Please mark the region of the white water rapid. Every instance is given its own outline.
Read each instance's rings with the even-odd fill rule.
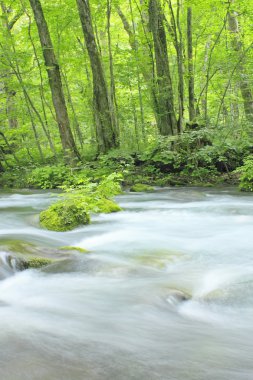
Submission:
[[[3,247],[0,251],[0,379],[9,380],[175,380],[253,380],[253,237],[253,199],[251,195],[240,194],[232,189],[175,189],[158,190],[148,194],[128,194],[119,196],[118,201],[125,211],[114,214],[93,216],[93,224],[65,233],[49,232],[38,227],[38,213],[53,201],[56,196],[41,192],[0,193],[0,241],[20,240],[50,249],[65,246],[76,246],[88,249],[90,254],[77,253],[64,260],[39,270],[16,271],[15,261]]]

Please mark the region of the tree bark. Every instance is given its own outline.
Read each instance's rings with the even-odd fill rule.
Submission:
[[[192,33],[192,10],[190,6],[187,10],[187,41],[188,63],[188,85],[189,107],[189,120],[190,122],[194,121],[195,117],[196,117],[195,104],[195,88],[194,77],[193,58],[193,54]]]
[[[253,123],[253,97],[252,90],[250,82],[247,71],[244,64],[244,60],[242,60],[238,68],[238,73],[240,77],[239,85],[244,105],[244,109],[247,120],[251,123]],[[243,42],[240,35],[240,27],[238,19],[238,15],[236,11],[231,11],[229,10],[227,14],[228,28],[232,36],[232,45],[234,50],[241,54],[242,54],[244,49]],[[231,5],[235,1],[231,0]]]
[[[6,102],[6,112],[8,120],[9,128],[12,129],[16,129],[18,126],[17,112],[16,105],[16,92],[12,87],[11,89],[9,78],[10,80],[11,74],[6,68],[2,76],[3,78],[0,85],[1,89],[0,91],[5,92]],[[5,37],[8,42],[12,37],[11,32],[14,26],[19,19],[23,14],[23,12],[19,12],[9,21],[8,13],[11,9],[6,7],[5,3],[1,0],[0,4],[2,12],[2,26],[5,33]]]
[[[113,118],[115,122],[115,126],[118,138],[119,138],[120,132],[119,122],[118,115],[118,107],[116,93],[116,89],[114,73],[113,58],[112,48],[111,33],[111,21],[112,5],[111,0],[107,0],[107,33],[108,49],[109,57],[110,79],[110,95],[111,107],[111,111],[114,112]]]
[[[49,31],[44,15],[40,0],[29,0],[34,16],[38,31],[42,49],[50,86],[54,108],[56,114],[56,118],[60,134],[62,145],[66,158],[73,159],[81,159],[74,141],[71,129],[62,85],[60,70],[55,54]]]
[[[113,104],[110,104],[109,93],[106,82],[104,72],[95,37],[94,32],[90,9],[89,2],[88,0],[76,0],[83,32],[86,45],[90,60],[93,77],[93,97],[94,115],[96,127],[96,135],[99,151],[100,153],[105,153],[119,145],[118,136],[115,118],[115,114],[113,110]]]
[[[177,133],[177,124],[174,106],[174,97],[168,57],[166,34],[164,27],[164,17],[159,0],[149,0],[149,22],[151,33],[152,31],[154,45],[156,66],[157,97],[158,128],[162,136],[173,135]]]
[[[170,9],[171,15],[171,26],[167,21],[167,26],[169,29],[171,35],[172,35],[177,55],[177,60],[178,82],[178,114],[179,114],[177,126],[178,126],[178,134],[182,133],[184,124],[184,67],[183,46],[183,42],[181,26],[180,21],[180,15],[181,5],[179,0],[177,0],[177,7],[176,18],[175,16],[171,0],[169,0],[168,3]]]

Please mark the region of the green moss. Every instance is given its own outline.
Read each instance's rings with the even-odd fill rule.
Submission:
[[[104,198],[103,199],[99,199],[96,203],[96,205],[94,209],[95,212],[102,213],[110,213],[122,211],[121,207],[115,202],[111,200]]]
[[[32,257],[28,259],[24,262],[25,269],[38,269],[45,266],[52,264],[54,261],[54,260],[47,258],[36,257]]]
[[[60,249],[66,251],[76,251],[80,253],[89,253],[89,251],[80,247],[72,246],[63,246],[65,247],[61,247]]]
[[[41,226],[49,230],[58,231],[66,231],[71,230],[81,225],[90,224],[90,219],[88,211],[86,209],[86,204],[76,199],[71,200],[67,200],[58,202],[52,205],[46,210],[40,213],[40,220]]]
[[[36,246],[31,243],[25,242],[21,240],[17,240],[5,239],[5,238],[0,240],[0,245],[1,249],[3,249],[9,252],[19,253],[23,254],[27,254],[32,253],[35,247]]]
[[[151,186],[144,184],[139,183],[134,185],[130,188],[131,193],[132,192],[149,192],[154,191],[154,188]]]

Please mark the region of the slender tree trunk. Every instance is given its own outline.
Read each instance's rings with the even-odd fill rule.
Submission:
[[[174,107],[174,97],[168,57],[166,36],[164,26],[164,17],[159,0],[149,0],[149,24],[153,37],[156,63],[157,101],[158,127],[160,134],[164,136],[177,134],[177,122]]]
[[[144,111],[143,100],[141,84],[141,78],[140,73],[141,65],[140,61],[144,58],[143,54],[141,60],[139,57],[140,53],[139,48],[139,44],[137,39],[136,32],[137,24],[135,23],[133,9],[132,0],[129,0],[129,2],[131,17],[133,36],[133,45],[136,47],[133,49],[137,72],[137,82],[139,99],[140,111],[140,117],[141,125],[142,137],[144,144],[146,141],[145,120],[144,115]],[[150,80],[150,76],[152,79],[152,75],[149,74],[149,79],[147,83],[149,85]],[[145,51],[145,56],[146,54],[148,59],[149,58],[147,54],[146,53],[146,48]],[[147,65],[147,62],[145,62],[145,65]],[[139,144],[137,144],[138,146],[138,150],[139,148]],[[146,70],[142,70],[143,72]],[[138,135],[139,137],[139,132]]]
[[[47,22],[46,22],[40,0],[29,0],[33,11],[43,52],[44,59],[47,71],[55,112],[63,149],[66,156],[71,159],[80,159],[80,157],[74,141],[71,129],[62,85],[60,70],[55,54],[48,28]]]
[[[0,132],[0,135],[3,139],[6,145],[11,152],[12,150],[12,149],[8,141],[3,132]],[[18,164],[20,164],[20,162],[16,155],[14,155],[16,154],[12,152],[12,155],[17,163]]]
[[[109,97],[109,93],[106,82],[101,60],[96,41],[93,27],[89,3],[89,0],[76,0],[77,4],[84,37],[90,60],[93,77],[93,94],[94,114],[96,126],[96,133],[98,146],[100,153],[105,153],[111,149],[117,147],[119,144],[114,112],[112,108],[113,106],[110,101]]]
[[[116,93],[115,79],[114,75],[113,58],[112,48],[111,37],[111,19],[112,5],[111,0],[107,0],[107,33],[108,47],[109,55],[110,77],[110,90],[111,108],[114,113],[113,117],[115,121],[115,125],[118,137],[119,139],[120,132],[118,116],[118,107]]]
[[[174,43],[177,55],[177,60],[178,82],[178,109],[179,107],[178,114],[179,114],[177,126],[178,126],[178,133],[181,133],[183,131],[184,121],[184,69],[183,46],[183,42],[181,26],[180,19],[180,15],[181,5],[179,0],[177,0],[177,7],[176,18],[175,16],[171,0],[168,1],[171,14],[172,26],[167,22],[167,26],[173,38]]]
[[[131,99],[131,107],[133,110],[133,118],[134,126],[135,138],[137,150],[138,152],[140,149],[140,140],[138,124],[138,119],[137,112],[136,108],[135,101],[133,94],[131,82],[131,78],[130,77],[128,78],[129,82],[129,87]]]
[[[192,33],[192,9],[190,6],[187,10],[187,40],[188,62],[188,85],[189,107],[189,120],[190,122],[194,121],[195,117],[196,117],[195,104],[195,88],[194,77],[193,58],[193,54]]]
[[[251,123],[253,123],[253,97],[252,90],[249,77],[247,71],[245,67],[244,60],[242,60],[238,68],[238,73],[240,77],[239,85],[244,105],[244,109],[247,120]],[[227,16],[228,28],[232,36],[232,45],[235,51],[242,55],[244,49],[243,42],[240,35],[240,28],[238,19],[238,15],[236,11],[229,10]],[[234,0],[230,0],[230,4],[234,4]]]
[[[72,98],[71,93],[69,86],[68,79],[66,74],[63,70],[62,73],[62,75],[67,93],[68,101],[69,104],[72,111],[73,118],[74,122],[74,130],[76,133],[76,135],[81,146],[82,148],[83,146],[83,138],[80,126],[76,112]]]
[[[139,44],[135,32],[135,28],[131,26],[123,12],[119,6],[116,7],[117,12],[122,22],[124,28],[128,35],[129,39],[129,43],[131,47],[136,58],[141,56],[141,59],[138,59],[137,63],[139,71],[138,72],[139,78],[141,73],[147,86],[150,93],[151,97],[152,104],[151,104],[154,114],[156,120],[156,124],[158,125],[157,104],[158,103],[157,99],[155,79],[155,65],[153,55],[153,49],[152,44],[148,36],[148,31],[147,31],[149,22],[148,20],[148,16],[143,9],[143,3],[144,2],[140,1],[141,5],[138,9],[141,20],[141,26],[144,34],[145,40],[145,44]],[[143,136],[146,136],[144,118],[142,114],[143,122]],[[140,102],[142,101],[142,96],[140,93]],[[140,104],[141,110],[143,106]],[[139,87],[140,82],[139,80],[138,85]]]
[[[29,21],[28,32],[29,38],[33,47],[34,57],[38,67],[40,80],[40,92],[41,104],[44,118],[44,122],[42,118],[39,114],[39,120],[41,124],[43,130],[48,140],[50,148],[53,154],[56,156],[56,152],[53,140],[51,137],[50,130],[48,126],[48,122],[47,117],[45,106],[47,105],[46,102],[44,92],[43,78],[42,73],[42,69],[40,61],[37,52],[36,47],[33,40],[31,30],[32,22],[31,17],[29,13],[25,11],[25,7],[22,2],[24,10]]]
[[[3,78],[1,85],[1,89],[5,92],[6,104],[6,112],[8,120],[9,128],[12,129],[16,129],[18,126],[17,112],[16,105],[16,91],[10,86],[9,79],[11,75],[8,69],[6,69],[2,76]],[[7,41],[10,41],[10,47],[11,45],[11,39],[12,37],[11,32],[14,26],[21,16],[22,16],[23,12],[19,12],[14,16],[12,20],[9,20],[8,14],[8,10],[6,6],[4,1],[1,1],[0,4],[2,12],[2,25],[5,35]]]

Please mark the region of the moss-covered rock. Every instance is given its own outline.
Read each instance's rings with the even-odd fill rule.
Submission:
[[[26,257],[23,261],[23,269],[38,269],[51,264],[55,262],[55,260],[47,258],[37,257]]]
[[[58,231],[66,231],[71,230],[81,225],[85,225],[90,223],[90,217],[88,212],[86,208],[86,204],[75,199],[76,200],[67,200],[58,202],[52,205],[46,210],[40,213],[40,222],[41,226],[49,230]]]
[[[104,199],[99,199],[96,203],[96,205],[94,209],[95,212],[100,213],[112,213],[122,211],[121,207],[115,202],[109,199],[103,198]]]
[[[154,191],[154,188],[152,186],[144,184],[139,183],[134,185],[130,188],[131,193],[132,192],[150,192]]]
[[[28,254],[33,252],[35,248],[35,245],[31,243],[20,240],[11,239],[7,238],[1,238],[0,241],[0,249],[7,252],[23,254]]]
[[[71,257],[77,253],[87,253],[88,251],[82,248],[78,247],[63,247],[57,248],[38,246],[34,244],[20,240],[14,240],[3,238],[0,241],[0,250],[7,253],[6,259],[7,265],[14,270],[22,271],[28,269],[38,269],[56,263],[64,262],[67,260],[71,259]]]

